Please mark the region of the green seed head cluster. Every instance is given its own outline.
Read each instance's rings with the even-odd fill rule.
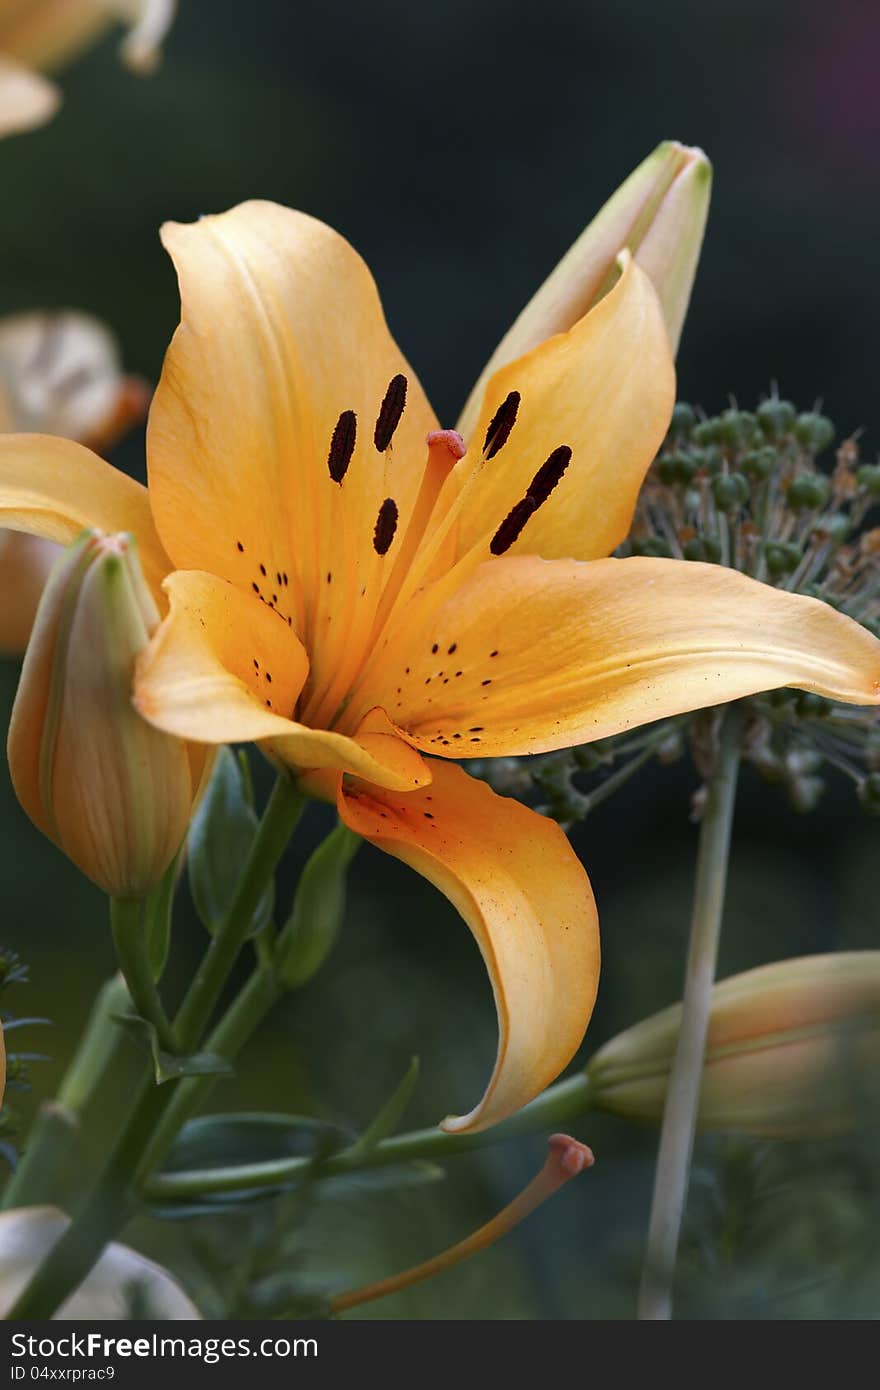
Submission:
[[[825,601],[880,636],[880,464],[861,461],[857,440],[848,437],[834,449],[834,423],[818,411],[799,412],[792,403],[773,394],[752,411],[732,407],[712,418],[681,402],[675,407],[669,433],[642,488],[631,532],[617,553],[713,563],[733,567],[763,582]],[[784,690],[749,699],[744,755],[766,779],[782,786],[795,809],[810,811],[821,796],[829,767],[850,777],[864,810],[880,815],[880,720],[876,712],[833,703],[808,693]],[[700,767],[705,717],[697,714],[573,751],[520,761],[507,759],[486,765],[485,774],[496,788],[521,797],[564,824],[580,819],[652,756],[670,761],[690,743]]]

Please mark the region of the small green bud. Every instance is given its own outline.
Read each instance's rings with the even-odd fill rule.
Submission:
[[[859,468],[856,476],[858,484],[867,490],[871,496],[880,496],[880,465],[864,465]]]
[[[725,512],[733,512],[739,510],[750,497],[750,488],[748,479],[738,472],[725,475],[720,475],[714,478],[712,484],[712,491],[715,502],[719,509]]]
[[[750,412],[734,409],[729,409],[723,413],[718,422],[719,427],[718,436],[719,442],[729,447],[738,448],[745,446],[753,439],[757,425],[756,416]]]
[[[698,536],[692,538],[685,543],[682,548],[683,556],[685,560],[702,562],[706,562],[706,548],[703,538]]]
[[[777,456],[776,450],[769,446],[765,446],[746,455],[743,459],[741,464],[742,472],[752,479],[763,480],[768,477],[776,462]]]
[[[757,411],[757,421],[764,434],[770,438],[777,438],[790,432],[794,425],[797,415],[795,407],[790,401],[776,398],[772,398],[761,403]]]
[[[796,568],[802,557],[800,548],[795,543],[768,542],[763,550],[768,571],[774,578],[791,572]]]
[[[693,450],[691,454],[696,466],[696,471],[706,473],[712,476],[720,472],[724,465],[724,459],[718,448],[711,446]]]
[[[660,481],[669,486],[679,481],[678,468],[679,456],[675,454],[667,454],[658,458],[656,465],[656,471]]]
[[[693,432],[694,441],[701,446],[716,444],[719,438],[718,420],[705,420],[697,424]]]
[[[670,558],[672,553],[669,543],[664,538],[653,536],[635,538],[632,543],[632,549],[633,555],[663,558]]]
[[[706,561],[710,563],[719,563],[721,559],[722,550],[720,542],[716,538],[707,536],[703,540]]]
[[[689,433],[696,426],[696,415],[692,407],[684,402],[678,402],[673,409],[670,427],[670,434],[680,435]]]
[[[848,538],[851,528],[850,518],[844,513],[838,513],[828,518],[824,518],[814,528],[814,534],[824,535],[836,545],[840,545]]]
[[[342,923],[345,907],[347,869],[361,841],[359,836],[340,823],[309,857],[298,883],[290,916],[280,932],[276,948],[275,961],[279,977],[287,987],[297,987],[306,983],[322,965],[333,946]]]
[[[798,416],[794,430],[795,436],[800,443],[812,452],[819,453],[831,443],[834,437],[835,429],[832,421],[823,415],[813,412],[808,412]]]
[[[602,759],[594,746],[588,744],[576,747],[572,751],[573,760],[580,771],[590,772],[594,771],[601,765]]]
[[[789,485],[786,494],[787,502],[793,509],[817,510],[826,503],[830,492],[830,482],[824,474],[815,473],[796,476]]]

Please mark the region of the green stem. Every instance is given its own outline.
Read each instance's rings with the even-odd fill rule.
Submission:
[[[194,1196],[289,1184],[308,1174],[317,1179],[416,1160],[442,1160],[523,1134],[554,1129],[582,1116],[590,1110],[592,1101],[590,1083],[582,1073],[553,1086],[510,1119],[485,1131],[474,1134],[451,1134],[436,1128],[415,1131],[384,1140],[366,1153],[355,1144],[321,1161],[317,1172],[312,1157],[301,1157],[204,1170],[157,1174],[148,1181],[143,1189],[145,1197],[156,1202],[184,1201]]]
[[[266,887],[303,811],[305,799],[294,781],[285,774],[279,774],[262,820],[230,911],[213,938],[175,1022],[183,1050],[194,1047],[208,1022],[227,980],[233,964],[247,937],[254,915]]]
[[[165,1089],[154,1086],[151,1078],[142,1083],[129,1119],[101,1171],[64,1233],[52,1248],[6,1316],[10,1320],[47,1320],[85,1276],[106,1244],[128,1215],[131,1177],[137,1167],[152,1130],[168,1102]]]
[[[70,1063],[55,1099],[42,1105],[33,1126],[22,1159],[4,1191],[2,1207],[8,1209],[43,1202],[53,1195],[58,1176],[79,1130],[81,1113],[104,1074],[116,1050],[121,1034],[113,1019],[131,1004],[124,980],[118,974],[104,984],[97,996],[86,1029]]]
[[[119,964],[136,1012],[153,1026],[161,1046],[173,1055],[178,1049],[176,1036],[162,1003],[154,977],[142,904],[139,899],[124,899],[112,898],[110,905],[112,934]]]
[[[666,1320],[672,1316],[672,1288],[690,1172],[713,984],[716,972],[727,877],[741,745],[742,715],[738,706],[731,706],[723,714],[716,765],[708,784],[708,795],[700,832],[693,908],[679,1034],[668,1085],[660,1139],[647,1244],[639,1296],[638,1317],[647,1320]]]
[[[283,989],[272,971],[261,964],[256,969],[206,1041],[205,1050],[232,1062],[282,994]],[[144,1157],[142,1172],[149,1173],[162,1161],[183,1125],[213,1088],[219,1077],[186,1077],[177,1087],[171,1104],[156,1128]]]
[[[48,1319],[72,1289],[76,1288],[129,1214],[133,1187],[145,1170],[145,1161],[159,1125],[175,1100],[176,1082],[154,1086],[151,1068],[140,1087],[125,1123],[103,1167],[63,1236],[56,1242],[6,1317],[12,1320]],[[215,935],[174,1023],[177,1038],[184,1051],[195,1046],[218,1000],[237,955],[249,931],[256,908],[301,813],[305,801],[294,782],[284,773],[276,782],[228,914]]]

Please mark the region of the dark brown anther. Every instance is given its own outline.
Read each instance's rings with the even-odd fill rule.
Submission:
[[[487,460],[493,458],[506,443],[514,426],[521,400],[520,392],[512,390],[498,408],[488,426],[483,448],[483,454]]]
[[[403,374],[397,374],[391,379],[380,408],[374,431],[374,441],[376,449],[381,453],[385,452],[389,447],[402,415],[405,406],[407,390],[407,379]]]
[[[356,442],[356,416],[354,411],[346,410],[341,413],[332,434],[327,463],[331,479],[338,484],[342,483],[352,458]]]
[[[563,445],[556,448],[537,472],[528,488],[528,495],[533,498],[537,506],[541,506],[547,499],[558,484],[571,461],[572,451],[569,446]]]
[[[528,494],[515,505],[501,524],[490,542],[490,550],[493,555],[499,556],[505,553],[519,537],[529,519],[537,509],[537,502]]]
[[[380,507],[375,527],[373,541],[374,549],[378,555],[384,556],[390,548],[396,532],[398,517],[398,510],[396,502],[392,498],[387,498]]]

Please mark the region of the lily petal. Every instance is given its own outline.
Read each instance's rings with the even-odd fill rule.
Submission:
[[[458,427],[466,436],[472,432],[487,380],[502,366],[533,348],[552,335],[570,329],[609,290],[617,278],[615,262],[621,250],[627,247],[650,276],[660,298],[673,352],[677,350],[697,265],[708,210],[712,168],[703,151],[674,141],[663,141],[625,180],[577,239],[504,336],[473,389]]]
[[[674,399],[674,372],[668,337],[657,295],[646,273],[626,255],[624,272],[615,288],[568,332],[556,335],[497,371],[488,383],[479,419],[466,456],[455,472],[458,486],[476,470],[490,422],[511,391],[522,397],[508,442],[482,466],[462,509],[458,549],[461,555],[484,537],[488,540],[526,493],[539,468],[560,445],[572,450],[571,462],[552,494],[529,519],[510,552],[588,559],[607,555],[627,534],[643,478],[667,430]]]
[[[861,626],[820,601],[782,591],[721,566],[653,558],[609,559],[587,563],[516,556],[486,563],[441,610],[432,628],[401,640],[409,670],[386,673],[387,689],[402,692],[385,702],[388,714],[418,748],[452,757],[516,755],[547,751],[601,738],[662,718],[783,686],[794,686],[845,702],[868,705],[880,704],[880,642]],[[380,691],[363,692],[370,704],[381,702]]]
[[[134,703],[143,717],[160,729],[194,742],[217,744],[250,741],[266,742],[269,751],[296,769],[327,768],[349,772],[395,788],[426,784],[430,777],[419,754],[401,740],[369,729],[363,740],[307,727],[286,716],[294,710],[308,671],[308,659],[302,644],[283,618],[259,599],[208,573],[190,571],[172,573],[164,583],[171,609],[136,667]]]
[[[0,527],[29,532],[67,546],[86,528],[95,527],[109,533],[128,531],[136,537],[144,575],[154,592],[159,593],[162,579],[172,567],[156,533],[146,489],[81,445],[59,437],[31,434],[0,435]]]
[[[419,872],[443,892],[462,915],[474,935],[491,978],[498,1016],[499,1042],[495,1067],[483,1099],[468,1115],[446,1118],[443,1129],[474,1132],[491,1126],[526,1104],[559,1074],[577,1050],[592,1014],[599,974],[598,918],[588,877],[559,826],[512,800],[502,797],[452,764],[431,761],[433,779],[429,789],[398,796],[365,785],[341,786],[338,802],[339,814],[348,827]]]
[[[387,330],[375,284],[364,262],[342,237],[312,217],[266,202],[250,202],[190,225],[166,224],[162,238],[178,269],[183,319],[170,347],[150,416],[148,443],[150,488],[158,529],[178,567],[206,569],[249,591],[254,583],[292,616],[300,635],[308,638],[313,664],[321,663],[329,613],[348,626],[348,606],[369,580],[363,565],[378,561],[372,538],[382,502],[395,499],[401,535],[418,488],[427,432],[437,426],[420,385]],[[375,424],[390,382],[400,374],[407,378],[406,403],[390,449],[380,454],[374,442]],[[334,438],[337,451],[333,470],[329,461]]]
[[[0,53],[0,137],[20,133],[43,125],[53,116],[60,103],[60,93],[55,84]]]
[[[19,654],[24,651],[28,641],[42,592],[58,553],[57,548],[47,541],[31,536],[0,533],[0,654]]]

